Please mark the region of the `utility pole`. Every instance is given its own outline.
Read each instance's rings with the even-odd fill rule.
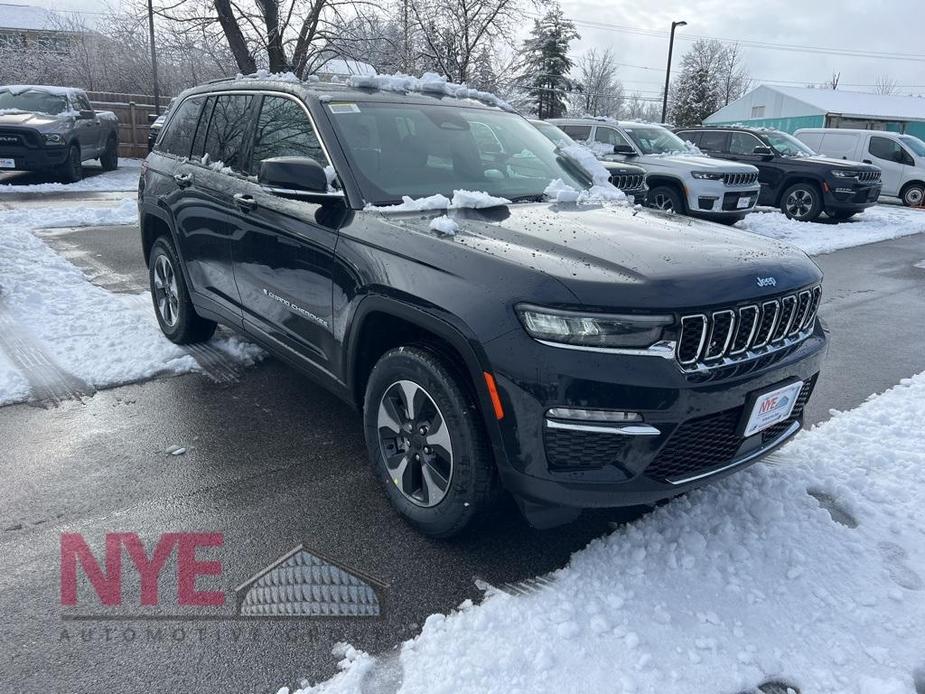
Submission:
[[[148,10],[149,35],[152,70],[155,114],[160,116],[160,103],[157,64],[155,41],[154,23],[153,0],[147,0]]]
[[[662,123],[666,122],[668,92],[669,88],[672,57],[674,37],[676,28],[687,25],[686,21],[672,22],[671,26],[669,46],[665,82],[663,97],[663,102],[661,118]]]

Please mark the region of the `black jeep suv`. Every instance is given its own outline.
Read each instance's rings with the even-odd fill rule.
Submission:
[[[368,87],[241,77],[191,89],[181,96],[145,164],[139,186],[141,236],[157,318],[164,333],[178,344],[208,339],[219,322],[245,334],[361,410],[372,467],[396,509],[421,532],[443,537],[458,533],[506,488],[537,528],[565,522],[585,508],[651,504],[742,468],[796,434],[827,343],[817,319],[822,273],[797,249],[737,230],[615,204],[552,203],[543,198],[549,182],[590,190],[591,179],[523,118],[460,88],[398,92]]]
[[[705,153],[715,157],[752,164],[759,169],[760,192],[758,204],[779,207],[787,217],[799,221],[814,221],[824,212],[832,219],[845,220],[877,203],[881,188],[881,170],[873,165],[820,156],[791,135],[772,129],[723,126],[704,127],[675,130],[678,136],[695,144]]]

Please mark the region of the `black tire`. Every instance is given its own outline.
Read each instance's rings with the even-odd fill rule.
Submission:
[[[201,342],[209,339],[215,331],[216,323],[198,316],[191,302],[184,277],[173,245],[167,237],[161,236],[153,244],[149,259],[149,283],[155,314],[162,331],[168,339],[177,344],[187,344]]]
[[[62,181],[66,183],[73,183],[79,181],[83,178],[83,173],[80,149],[78,145],[74,144],[68,148],[68,156],[64,164],[64,169],[61,176]]]
[[[683,200],[677,189],[671,186],[663,185],[652,187],[648,192],[646,200],[646,205],[651,208],[658,209],[667,212],[674,212],[678,214],[685,214],[686,208]]]
[[[827,214],[831,219],[839,221],[845,221],[850,219],[855,216],[856,212],[845,210],[835,210],[827,212]]]
[[[461,533],[494,504],[497,497],[497,475],[478,407],[463,382],[433,350],[414,346],[392,349],[380,358],[369,377],[364,400],[364,430],[372,466],[391,503],[405,521],[421,533],[434,538],[447,538]],[[409,390],[411,394],[412,412],[406,406]],[[449,448],[439,442],[448,441]]]
[[[925,185],[918,183],[912,183],[905,186],[901,193],[901,199],[904,205],[910,207],[918,207],[922,206],[925,199]]]
[[[718,217],[712,220],[720,224],[728,226],[732,226],[743,219],[744,219],[744,216],[733,215],[735,216],[730,216]]]
[[[118,142],[116,136],[111,136],[108,140],[104,151],[100,158],[101,167],[105,171],[112,171],[118,169]]]
[[[802,182],[790,186],[784,192],[781,198],[780,209],[788,218],[803,222],[811,222],[816,220],[823,211],[822,191],[815,184]]]

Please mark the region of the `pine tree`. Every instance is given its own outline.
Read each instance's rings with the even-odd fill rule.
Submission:
[[[557,4],[539,20],[535,20],[530,39],[525,40],[521,53],[523,60],[523,71],[519,80],[530,96],[535,108],[536,116],[541,119],[560,117],[568,110],[567,94],[574,86],[568,75],[574,64],[568,54],[570,41],[580,38],[573,22],[564,16]]]

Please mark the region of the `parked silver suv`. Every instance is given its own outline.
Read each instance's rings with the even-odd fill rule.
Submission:
[[[566,118],[550,120],[575,140],[586,143],[604,160],[628,161],[643,167],[647,171],[648,204],[656,208],[709,219],[726,224],[736,223],[755,208],[759,192],[758,171],[754,166],[715,159],[702,155],[664,127],[655,124],[592,118]]]

